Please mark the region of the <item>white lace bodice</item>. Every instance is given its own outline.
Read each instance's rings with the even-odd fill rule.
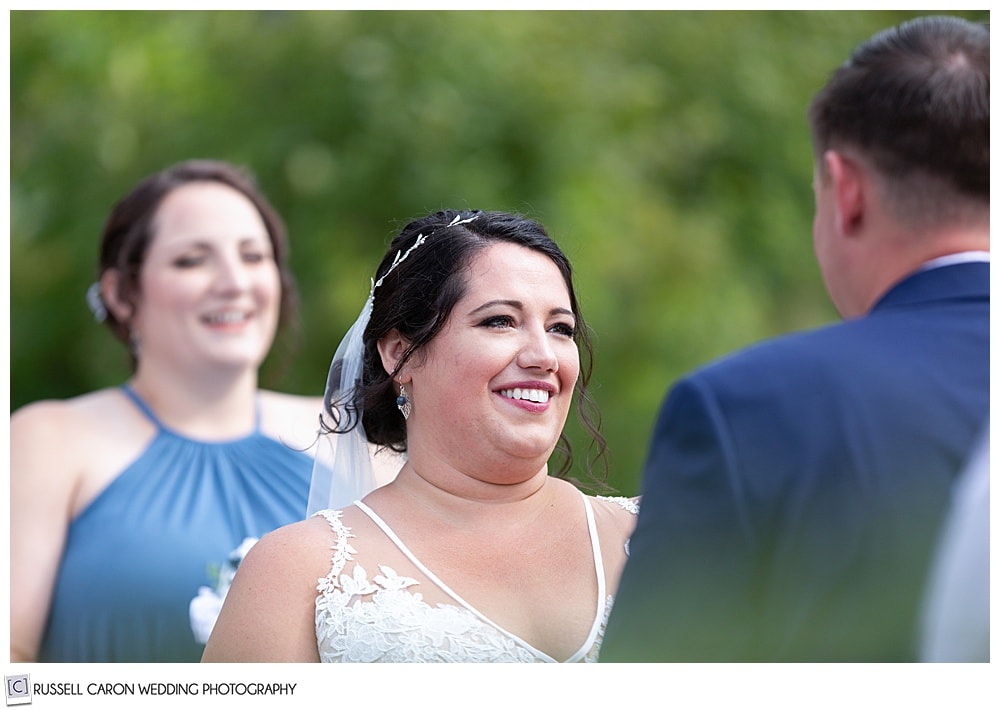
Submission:
[[[317,513],[327,520],[335,536],[330,574],[318,581],[316,607],[316,633],[320,659],[324,662],[557,662],[552,657],[494,623],[451,590],[416,558],[381,518],[360,501],[356,506],[368,516],[423,575],[455,602],[432,605],[425,602],[416,579],[398,574],[393,568],[380,563],[373,577],[360,564],[354,563],[349,573],[344,571],[358,553],[352,545],[353,532],[342,521],[342,510],[328,510]],[[591,501],[584,496],[589,531],[598,583],[598,602],[595,617],[586,641],[566,662],[596,662],[613,598],[606,592],[604,566]],[[636,515],[636,502],[627,498],[604,498]]]

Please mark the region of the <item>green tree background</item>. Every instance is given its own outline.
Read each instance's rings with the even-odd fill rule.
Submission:
[[[594,387],[611,453],[609,482],[627,495],[636,493],[655,413],[669,385],[685,371],[763,338],[835,320],[811,251],[812,158],[805,112],[812,95],[859,42],[917,12],[525,11],[15,11],[10,13],[11,410],[40,398],[61,398],[122,382],[129,374],[126,352],[89,314],[83,294],[94,279],[100,230],[110,206],[139,178],[180,160],[199,156],[225,159],[249,167],[287,222],[302,301],[302,331],[295,341],[282,340],[264,367],[262,385],[303,394],[321,394],[331,354],[367,296],[369,277],[393,232],[415,216],[446,207],[518,211],[540,220],[573,260],[582,308],[596,335]],[[587,441],[572,416],[568,431],[577,451],[586,450]],[[988,11],[952,13],[988,22]]]

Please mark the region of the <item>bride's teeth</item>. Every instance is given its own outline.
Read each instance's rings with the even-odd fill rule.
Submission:
[[[549,399],[549,391],[538,389],[531,389],[513,388],[515,389],[502,390],[501,394],[506,397],[521,400],[527,400],[538,403],[546,403]]]

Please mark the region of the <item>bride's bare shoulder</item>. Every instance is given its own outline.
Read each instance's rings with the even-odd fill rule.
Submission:
[[[332,536],[329,524],[322,517],[317,516],[283,526],[266,534],[250,549],[240,567],[248,572],[255,569],[266,570],[269,577],[288,575],[293,577],[305,574],[310,578],[329,564]]]
[[[239,567],[207,644],[202,660],[206,662],[288,662],[317,660],[314,611],[318,580],[325,575],[330,563],[328,548],[329,534],[322,519],[311,518],[276,529],[265,535],[250,548]]]

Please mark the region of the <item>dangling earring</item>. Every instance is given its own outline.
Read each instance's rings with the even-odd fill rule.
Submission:
[[[409,418],[412,408],[411,402],[406,394],[405,386],[400,382],[400,392],[396,400],[396,404],[405,420]]]
[[[141,338],[136,332],[130,329],[128,337],[131,352],[133,357],[137,360],[139,359],[141,344]]]

